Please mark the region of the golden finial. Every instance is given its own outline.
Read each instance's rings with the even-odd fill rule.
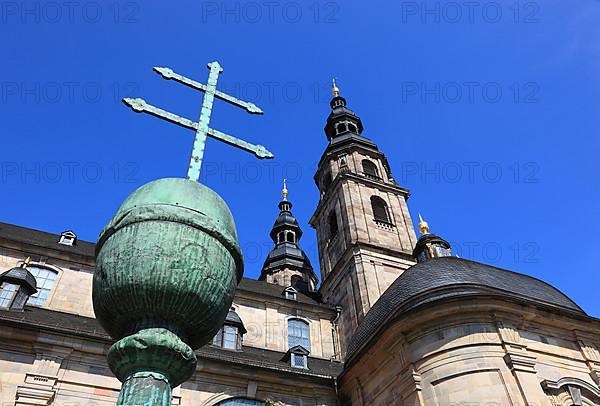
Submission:
[[[334,97],[338,97],[340,93],[340,89],[337,87],[335,77],[332,81],[333,86],[332,87],[332,93]]]
[[[287,180],[285,177],[283,180],[283,187],[282,192],[283,200],[287,200],[288,191],[287,186]]]
[[[23,262],[21,265],[22,269],[23,268],[27,267],[30,263],[31,262],[31,258],[29,257],[27,257]]]
[[[420,213],[419,214],[419,221],[420,219],[418,226],[419,231],[422,235],[430,233],[429,232],[429,226],[427,222],[423,220],[423,219]]]

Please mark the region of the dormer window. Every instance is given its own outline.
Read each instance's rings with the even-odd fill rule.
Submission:
[[[0,275],[0,308],[6,310],[17,310],[22,311],[29,297],[36,292],[37,288],[35,278],[26,267],[29,263],[29,258],[19,267],[13,268],[5,272]]]
[[[247,332],[240,317],[232,308],[229,312],[222,327],[213,338],[212,345],[225,349],[233,351],[242,351],[242,345],[243,335]]]
[[[293,368],[304,369],[308,369],[308,356],[310,353],[307,349],[300,345],[296,345],[288,350],[283,359],[284,360],[290,362],[290,366]]]
[[[58,242],[59,244],[68,246],[72,246],[76,244],[77,237],[75,233],[74,232],[69,230],[64,232],[60,234],[60,238]]]
[[[16,296],[19,289],[19,286],[13,283],[3,282],[0,288],[0,308],[6,309],[10,308]]]
[[[293,300],[297,300],[297,293],[296,289],[292,287],[289,287],[284,290],[284,295],[286,299]]]
[[[298,354],[292,353],[291,356],[291,366],[295,368],[298,368],[307,369],[307,355],[302,354]]]

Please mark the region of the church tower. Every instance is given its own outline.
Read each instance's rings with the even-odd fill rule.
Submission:
[[[275,245],[268,255],[263,266],[259,279],[286,287],[291,287],[304,293],[314,292],[317,283],[317,279],[310,262],[303,250],[299,246],[299,241],[302,235],[302,231],[296,219],[291,212],[292,204],[287,198],[288,192],[285,178],[282,193],[283,197],[279,204],[280,212],[270,232],[270,236]]]
[[[317,234],[322,283],[320,289],[324,302],[342,307],[339,325],[340,344],[343,354],[349,339],[361,320],[382,294],[403,271],[416,263],[412,254],[416,238],[406,202],[409,196],[409,191],[399,186],[392,177],[387,159],[374,142],[363,135],[363,125],[361,120],[347,105],[334,81],[333,97],[330,103],[331,111],[324,130],[329,142],[321,158],[314,178],[320,193],[320,201],[310,221]]]

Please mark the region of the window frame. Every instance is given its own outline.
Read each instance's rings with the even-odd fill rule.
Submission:
[[[228,324],[224,324],[215,335],[211,341],[211,345],[225,350],[232,351],[242,351],[242,336],[238,327]],[[227,343],[233,343],[233,348],[227,345]],[[229,340],[227,339],[233,337],[233,340]]]
[[[328,236],[330,241],[334,240],[337,236],[339,233],[339,226],[337,217],[337,213],[334,209],[329,215],[327,218],[327,222]],[[332,225],[336,225],[333,228]]]
[[[243,397],[235,397],[229,398],[219,402],[214,406],[264,406],[267,404],[261,400]]]
[[[382,198],[376,195],[370,196],[371,209],[373,213],[373,218],[375,222],[383,223],[389,225],[394,225],[392,221],[391,214],[387,202]],[[385,214],[385,218],[381,218],[379,215],[381,214],[380,209]],[[379,205],[380,210],[376,210],[376,205]]]
[[[379,173],[379,169],[376,164],[372,161],[368,159],[363,159],[361,162],[362,172],[364,176],[371,179],[376,179],[380,181],[381,177]]]
[[[297,354],[292,352],[290,355],[290,366],[293,368],[304,369],[308,369],[307,355],[303,354]],[[300,360],[302,361],[302,365],[298,365],[296,364],[296,360]]]
[[[297,299],[297,291],[294,287],[290,286],[284,290],[284,297],[289,300],[293,300],[296,301]]]
[[[48,306],[55,288],[58,282],[60,273],[58,270],[43,264],[36,264],[32,263],[27,266],[28,271],[33,275],[36,281],[37,292],[29,296],[26,305],[41,307]],[[53,279],[40,276],[39,271],[45,271],[50,275],[54,275]],[[40,303],[40,296],[43,292],[47,292],[44,299]],[[46,284],[47,281],[51,281],[49,287]]]
[[[0,309],[7,310],[11,308],[15,300],[20,289],[20,285],[10,282],[4,281],[0,287]],[[10,296],[3,297],[5,292],[10,294]],[[7,290],[8,287],[13,287],[13,290]],[[2,305],[7,301],[8,305]]]
[[[288,349],[292,348],[299,345],[306,349],[309,353],[311,349],[310,328],[310,323],[304,319],[296,318],[290,318],[287,322],[287,339]],[[297,331],[301,331],[299,335],[296,334],[292,335],[292,333]],[[306,337],[303,336],[304,331],[306,333]]]

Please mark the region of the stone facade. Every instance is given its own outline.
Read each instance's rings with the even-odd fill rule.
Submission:
[[[0,399],[3,405],[114,405],[121,385],[106,365],[106,353],[112,341],[97,324],[90,328],[89,323],[95,323],[91,301],[93,257],[83,257],[82,250],[90,256],[94,249],[84,249],[89,243],[80,241],[77,248],[58,245],[52,250],[32,244],[37,238],[44,239],[48,234],[18,227],[20,233],[29,235],[27,243],[12,240],[5,233],[0,240],[1,258],[0,273],[22,262],[27,257],[31,257],[30,267],[41,267],[55,271],[57,275],[47,300],[41,307],[29,307],[23,312],[0,310]],[[198,352],[199,364],[194,378],[175,389],[173,403],[179,405],[213,405],[230,398],[255,398],[290,405],[335,405],[334,377],[340,371],[341,363],[331,360],[337,353],[332,322],[336,315],[335,310],[300,294],[296,301],[284,298],[282,287],[259,281],[243,280],[236,293],[233,306],[247,330],[241,351],[229,351],[206,346]],[[295,370],[281,360],[288,348],[287,322],[291,319],[300,319],[308,323],[310,331],[308,370]],[[75,256],[80,260],[75,263],[68,260]],[[31,313],[44,312],[32,319]]]
[[[388,326],[385,331],[356,362],[348,365],[340,380],[340,388],[352,405],[432,405],[447,406],[454,405],[513,406],[518,405],[545,406],[600,405],[600,391],[598,387],[598,347],[600,339],[597,333],[600,322],[530,306],[523,306],[495,300],[465,300],[449,303],[440,303],[401,317]],[[578,404],[570,395],[570,390],[580,394],[581,399]]]
[[[451,247],[441,237],[430,234],[424,222],[418,225],[424,235],[417,240],[407,205],[409,192],[394,181],[385,155],[363,134],[362,120],[351,111],[336,88],[325,130],[329,143],[319,163],[315,180],[321,196],[310,222],[317,232],[321,285],[299,243],[303,232],[292,214],[286,187],[271,234],[274,245],[265,262],[259,280],[243,279],[239,285],[222,334],[197,352],[198,366],[192,378],[173,391],[173,405],[235,405],[235,399],[257,405],[269,404],[307,406],[362,405],[434,406],[600,406],[600,320],[590,317],[558,290],[532,277],[449,256]],[[121,385],[106,364],[106,353],[112,342],[94,318],[91,296],[95,244],[79,240],[72,245],[58,242],[74,238],[74,234],[61,236],[0,223],[0,274],[21,264],[33,273],[45,297],[18,310],[0,306],[0,399],[3,405],[48,405],[69,406],[114,405]],[[293,365],[296,354],[304,356],[305,365]],[[225,339],[225,327],[234,328],[235,336]]]

